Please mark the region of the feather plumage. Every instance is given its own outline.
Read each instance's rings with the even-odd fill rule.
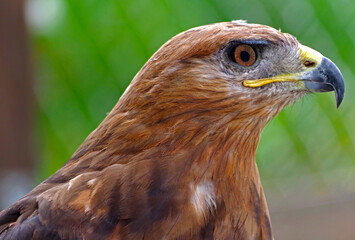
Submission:
[[[285,106],[309,91],[293,83],[275,83],[256,89],[243,86],[242,81],[246,79],[256,79],[301,71],[298,41],[293,37],[266,26],[236,22],[214,24],[191,29],[176,36],[163,45],[140,70],[114,108],[99,126],[93,131],[65,165],[15,204],[0,213],[0,239],[250,239],[272,239],[271,227],[268,210],[255,161],[256,150],[263,127]],[[231,45],[240,41],[265,45],[258,55],[260,63],[254,67],[247,69],[234,65],[225,53]]]

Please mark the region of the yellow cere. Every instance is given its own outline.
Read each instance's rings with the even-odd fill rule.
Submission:
[[[311,61],[315,63],[315,67],[319,65],[321,63],[323,56],[322,54],[315,50],[306,46],[302,45],[301,45],[299,49],[301,61],[303,62],[307,61]]]
[[[242,84],[246,87],[260,87],[267,84],[278,82],[299,82],[300,86],[304,84],[300,79],[304,72],[302,71],[303,72],[296,73],[284,74],[275,76],[268,78],[259,79],[251,80],[244,80]],[[299,53],[301,62],[302,63],[309,61],[314,63],[314,65],[312,69],[318,66],[321,62],[323,57],[320,53],[313,49],[303,45],[301,45],[299,49]],[[305,72],[311,69],[307,68]]]

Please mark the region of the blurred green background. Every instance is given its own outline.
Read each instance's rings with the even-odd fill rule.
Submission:
[[[344,101],[340,108],[336,109],[334,93],[312,94],[286,109],[265,128],[257,153],[257,160],[271,210],[278,216],[278,209],[287,209],[292,205],[303,209],[311,203],[338,202],[343,205],[343,199],[354,199],[355,185],[355,123],[354,91],[355,59],[355,2],[351,0],[294,0],[290,1],[278,0],[265,1],[259,0],[133,0],[126,1],[116,0],[100,1],[96,0],[28,0],[26,6],[26,17],[29,29],[35,84],[35,155],[37,160],[36,181],[41,181],[55,172],[60,166],[66,162],[90,132],[94,130],[112,108],[139,69],[158,48],[170,38],[180,32],[196,26],[217,22],[244,19],[249,22],[269,25],[295,35],[300,42],[317,50],[334,61],[342,71],[346,82],[346,91]],[[325,239],[307,235],[296,239]]]
[[[318,94],[311,95],[285,110],[267,126],[263,133],[257,156],[261,174],[263,178],[274,182],[276,189],[278,180],[286,181],[291,178],[308,175],[320,189],[332,187],[327,179],[328,175],[334,176],[355,173],[355,127],[354,120],[355,114],[353,88],[355,59],[353,55],[355,51],[355,4],[351,1],[313,1],[299,0],[289,1],[275,0],[271,1],[245,0],[234,1],[204,0],[133,0],[127,1],[111,0],[107,1],[87,0],[29,0],[27,10],[27,18],[29,23],[35,70],[36,121],[38,168],[38,181],[42,180],[50,175],[66,161],[92,130],[96,128],[113,106],[140,68],[157,49],[170,38],[180,32],[196,26],[217,22],[245,19],[249,22],[269,25],[295,35],[302,43],[319,51],[334,61],[343,72],[346,82],[346,92],[344,101],[340,108],[336,110],[334,93]]]

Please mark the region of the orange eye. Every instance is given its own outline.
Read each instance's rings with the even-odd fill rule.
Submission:
[[[244,44],[237,46],[234,51],[234,59],[236,63],[242,66],[248,67],[253,65],[256,61],[256,53],[254,49],[251,46]]]

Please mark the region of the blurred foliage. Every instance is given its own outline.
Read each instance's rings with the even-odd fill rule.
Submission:
[[[67,160],[90,132],[94,130],[112,108],[139,69],[156,50],[171,37],[189,28],[216,22],[244,19],[249,22],[269,25],[294,35],[303,43],[319,51],[334,61],[343,72],[346,83],[346,95],[342,105],[338,111],[335,105],[334,93],[312,94],[286,109],[265,128],[258,151],[257,158],[262,177],[271,185],[277,185],[295,177],[310,176],[315,185],[328,188],[333,186],[326,180],[329,175],[345,179],[355,171],[355,126],[354,122],[355,114],[353,89],[354,91],[355,59],[353,55],[355,51],[355,3],[350,0],[294,0],[290,1],[276,0],[267,1],[259,0],[128,0],[110,0],[106,1],[90,0],[29,0],[27,6],[27,18],[29,23],[35,67],[35,90],[37,109],[36,125],[39,181],[54,173]]]

